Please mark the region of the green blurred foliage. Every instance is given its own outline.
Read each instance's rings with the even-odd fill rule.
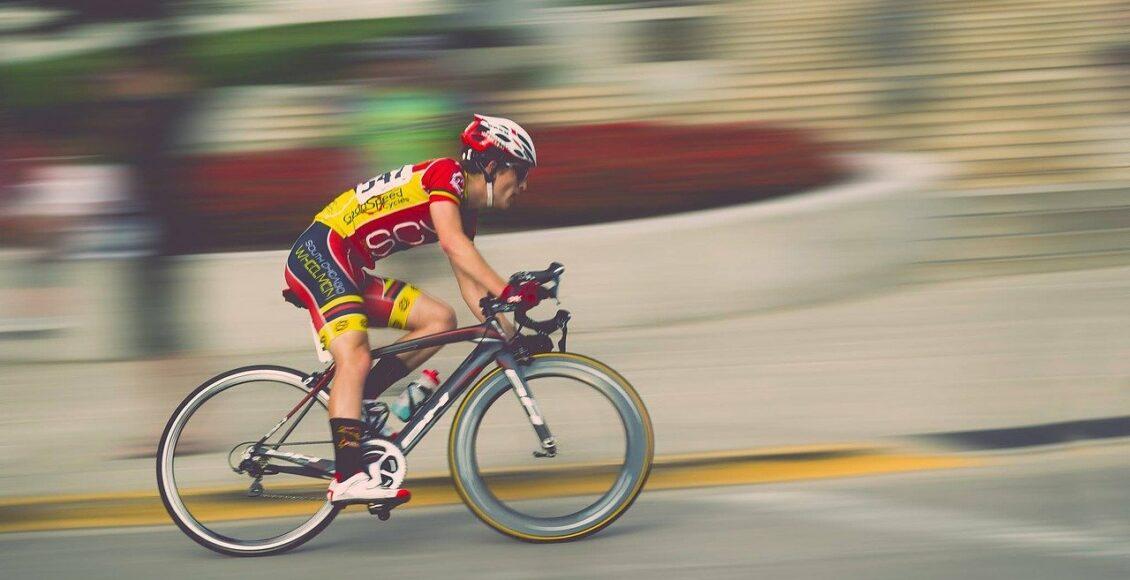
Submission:
[[[312,23],[203,35],[190,38],[188,51],[194,70],[212,86],[313,80],[328,73],[317,65],[326,63],[326,57],[333,61],[333,52],[363,40],[371,40],[386,36],[418,33],[435,27],[428,17],[410,17]]]
[[[184,65],[195,77],[199,86],[216,87],[240,84],[298,83],[323,80],[336,74],[336,52],[361,40],[436,30],[436,23],[429,16],[311,23],[198,35],[185,39]],[[86,100],[90,96],[84,78],[122,61],[136,50],[134,46],[61,57],[21,62],[0,66],[0,106],[15,108],[59,106]]]

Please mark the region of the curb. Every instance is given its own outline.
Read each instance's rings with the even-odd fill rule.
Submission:
[[[645,491],[707,487],[845,477],[974,466],[984,461],[955,456],[859,445],[830,445],[814,447],[794,447],[662,456],[656,458]],[[0,533],[172,524],[157,494],[146,492],[116,493],[13,498],[0,500]],[[599,465],[571,464],[533,470],[494,472],[492,489],[501,499],[512,500],[575,496],[605,491],[608,478]],[[200,490],[190,495],[194,513],[203,520],[218,521],[278,517],[309,514],[309,502],[248,501],[245,488],[228,487]],[[413,501],[400,509],[461,503],[448,473],[433,473],[407,479],[406,486],[413,490]],[[322,496],[324,483],[314,485],[301,491],[313,499]],[[363,510],[363,505],[348,509]]]

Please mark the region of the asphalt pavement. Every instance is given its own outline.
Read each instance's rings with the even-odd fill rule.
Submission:
[[[983,466],[908,474],[644,493],[634,507],[612,527],[588,539],[559,545],[530,545],[505,538],[477,522],[465,508],[454,506],[399,511],[386,524],[364,514],[342,516],[318,538],[291,553],[267,558],[239,559],[216,555],[196,545],[171,526],[0,535],[0,562],[6,578],[29,579],[233,578],[254,579],[351,577],[496,579],[521,578],[681,578],[994,579],[1122,579],[1130,577],[1130,480],[1130,448],[1125,441],[999,457]]]

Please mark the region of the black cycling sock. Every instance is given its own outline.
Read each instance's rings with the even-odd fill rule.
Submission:
[[[362,453],[360,443],[364,424],[360,420],[344,418],[331,418],[329,422],[335,450],[335,464],[336,478],[339,482],[345,480],[361,471]]]
[[[366,377],[363,394],[363,399],[375,399],[392,385],[407,376],[410,371],[398,356],[386,356],[378,360]]]

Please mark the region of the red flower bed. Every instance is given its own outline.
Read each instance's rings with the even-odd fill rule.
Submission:
[[[551,128],[535,131],[539,155],[543,162],[531,178],[529,191],[509,213],[484,216],[484,224],[520,229],[525,224],[544,226],[587,223],[680,212],[744,202],[810,189],[834,181],[843,171],[827,156],[827,149],[798,131],[749,125],[700,126],[669,126],[638,124],[619,124],[598,126]]]
[[[292,150],[206,156],[190,160],[188,164],[188,197],[186,201],[185,230],[194,232],[194,243],[183,252],[216,251],[245,248],[286,247],[309,224],[313,216],[335,196],[362,179],[354,174],[350,151],[339,149],[296,149]]]
[[[798,131],[747,125],[709,126],[664,126],[640,124],[607,125],[533,129],[542,165],[532,175],[529,189],[512,211],[484,213],[482,231],[533,228],[591,223],[680,212],[751,201],[814,188],[834,181],[844,173],[827,155],[827,149]],[[313,149],[196,158],[190,165],[189,220],[200,241],[199,251],[252,247],[285,247],[305,227],[314,214],[337,194],[368,176],[352,174],[351,154],[341,149]]]

